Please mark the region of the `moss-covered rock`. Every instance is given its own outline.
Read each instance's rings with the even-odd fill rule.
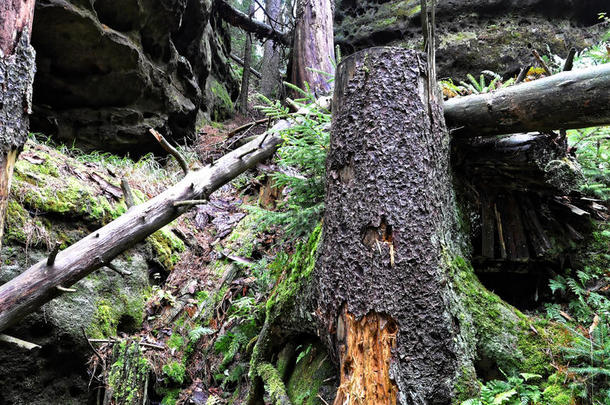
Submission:
[[[90,338],[106,338],[123,333],[133,333],[140,329],[144,318],[144,305],[150,293],[149,274],[151,267],[158,269],[157,263],[169,269],[176,263],[184,245],[167,227],[144,242],[118,256],[112,263],[123,275],[104,267],[74,284],[75,293],[66,293],[51,301],[16,325],[9,333],[42,345],[45,352],[15,354],[13,348],[0,345],[0,361],[8,367],[0,367],[0,379],[10,385],[0,396],[0,403],[46,404],[51,403],[87,403],[88,394],[85,367],[91,352],[82,331]],[[99,160],[99,156],[82,156],[76,159],[47,146],[29,140],[16,165],[0,259],[0,283],[10,280],[35,263],[46,258],[55,241],[62,241],[62,249],[73,243],[122,214],[126,209],[119,186],[119,179],[113,176]],[[59,369],[67,369],[65,374],[48,376]],[[47,382],[53,378],[52,393]]]

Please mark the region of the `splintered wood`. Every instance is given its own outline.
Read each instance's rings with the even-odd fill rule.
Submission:
[[[389,373],[392,351],[395,345],[398,328],[396,322],[387,315],[372,312],[358,320],[346,311],[338,321],[337,334],[338,339],[343,342],[340,347],[341,373],[341,383],[338,389],[334,405],[361,405],[396,404],[397,394],[397,387],[390,378]]]

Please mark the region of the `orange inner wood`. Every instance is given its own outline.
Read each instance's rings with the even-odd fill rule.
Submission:
[[[345,326],[345,343],[340,347],[341,365],[341,383],[338,390],[334,405],[361,404],[379,405],[384,404],[392,405],[396,404],[397,388],[389,376],[389,370],[392,353],[391,352],[395,345],[398,328],[396,322],[386,315],[371,312],[359,320],[345,311],[342,319]]]

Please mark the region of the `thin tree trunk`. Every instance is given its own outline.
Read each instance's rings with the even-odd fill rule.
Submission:
[[[241,88],[241,92],[239,98],[239,109],[241,113],[246,113],[248,106],[248,96],[250,75],[250,71],[252,52],[252,37],[250,33],[246,31],[245,35],[246,35],[244,50],[243,65],[243,70]],[[255,11],[254,4],[250,4],[249,9],[249,16],[252,17]]]
[[[239,174],[272,155],[282,140],[277,132],[291,125],[286,121],[279,121],[269,132],[221,158],[212,165],[195,172],[191,172],[181,181],[161,194],[145,203],[131,207],[129,211],[112,222],[59,253],[39,262],[7,283],[0,286],[0,332],[23,317],[62,293],[57,287],[68,287],[95,270],[109,263],[119,254],[178,217],[188,209],[189,205],[174,204],[183,201],[206,199],[212,192]]]
[[[280,61],[279,44],[270,39],[265,42],[263,55],[261,72],[262,76],[261,81],[261,93],[267,97],[272,97],[278,94],[277,93],[280,85]],[[266,11],[268,18],[267,23],[274,28],[280,16],[281,0],[266,0]]]
[[[342,375],[335,404],[395,404],[400,397],[400,403],[421,404],[447,404],[451,402],[453,384],[460,369],[472,365],[460,363],[456,339],[459,333],[451,316],[444,249],[452,250],[448,235],[455,222],[449,166],[449,136],[445,128],[440,106],[433,98],[435,91],[429,93],[424,54],[397,48],[373,48],[350,56],[339,65],[335,83],[331,144],[327,162],[327,188],[323,236],[313,280],[318,284],[317,306],[321,315],[323,338],[333,350]]]
[[[332,76],[334,72],[333,12],[331,0],[299,0],[297,10],[296,25],[294,30],[293,51],[291,66],[291,82],[301,88],[305,88],[306,81],[314,93],[318,95],[330,92],[332,86],[328,81],[330,76],[319,73],[318,71],[325,72]]]
[[[444,115],[453,136],[468,136],[506,134],[521,132],[580,128],[610,124],[610,63],[585,69],[559,73],[549,77],[513,86],[490,93],[450,99],[444,103]]]
[[[35,69],[35,53],[30,44],[30,37],[34,8],[34,0],[8,0],[0,2],[0,248],[2,240],[4,220],[6,213],[14,164],[21,148],[25,142],[27,136],[29,124],[28,115],[31,111],[32,86]]]

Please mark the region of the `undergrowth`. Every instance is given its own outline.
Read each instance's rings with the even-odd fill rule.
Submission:
[[[287,108],[282,106],[278,100],[274,102],[262,96],[260,97],[266,105],[259,107],[267,116],[277,119],[291,119],[295,124],[280,133],[285,142],[279,147],[277,163],[280,169],[271,175],[276,187],[282,188],[286,197],[280,202],[276,211],[263,210],[257,207],[251,207],[252,210],[262,212],[261,228],[265,228],[274,225],[282,227],[288,240],[309,235],[322,216],[324,209],[325,166],[326,156],[329,143],[331,115],[329,111],[317,104],[314,96],[299,89],[304,98],[295,101],[307,112],[290,114]]]

